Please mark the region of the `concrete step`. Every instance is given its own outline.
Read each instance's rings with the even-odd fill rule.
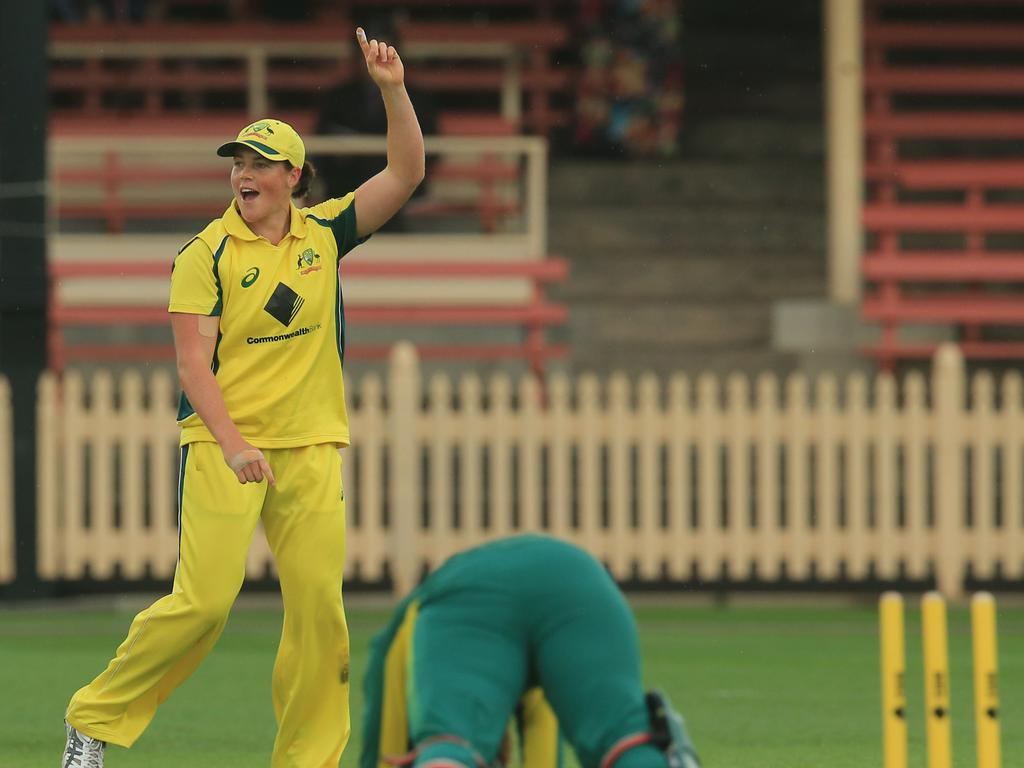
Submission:
[[[570,361],[570,369],[576,372],[591,371],[598,373],[608,373],[618,370],[625,371],[635,375],[645,371],[650,371],[665,377],[677,372],[683,372],[695,379],[700,373],[709,372],[721,376],[737,372],[753,377],[765,371],[771,371],[783,377],[796,367],[798,356],[788,353],[781,353],[762,346],[741,347],[710,347],[702,348],[682,347],[670,348],[656,344],[647,345],[632,343],[627,345],[609,344],[597,349],[574,347]]]
[[[767,114],[784,114],[789,109],[795,114],[806,114],[804,99],[809,99],[820,107],[822,88],[822,45],[820,37],[794,39],[785,44],[777,38],[754,34],[729,34],[695,42],[686,49],[687,61],[686,80],[687,122],[704,119],[711,104],[719,108],[732,104],[731,112],[746,108],[748,117],[757,119],[766,115],[753,108],[767,106],[773,110]],[[756,100],[759,95],[771,96],[774,100],[766,104]]]
[[[635,259],[649,253],[675,253],[683,256],[801,252],[822,252],[825,246],[825,222],[819,211],[808,211],[799,207],[763,208],[690,207],[675,205],[664,205],[630,209],[618,206],[592,206],[585,208],[559,208],[553,212],[549,242],[552,251],[578,258],[615,255]]]
[[[697,122],[685,133],[684,148],[687,155],[705,158],[777,159],[782,158],[824,161],[824,131],[822,119],[786,119],[777,117],[757,119],[746,117],[718,117]]]
[[[753,3],[748,0],[717,0],[713,2],[690,2],[685,7],[684,39],[689,35],[699,38],[706,35],[755,33],[782,42],[801,36],[820,34],[822,6],[819,0],[787,0],[783,3]]]
[[[794,79],[811,81],[820,80],[823,55],[820,30],[784,36],[765,34],[763,30],[729,30],[708,32],[687,42],[685,49],[688,69],[687,93],[696,88],[709,87],[725,78],[730,81],[741,79],[750,82],[767,82]]]
[[[816,0],[791,0],[786,3],[757,4],[741,0],[687,6],[683,43],[686,53],[687,127],[695,126],[715,115],[741,115],[750,120],[759,120],[770,117],[821,119],[822,45],[821,3]]]
[[[730,300],[770,301],[779,297],[819,296],[826,287],[826,267],[824,253],[770,254],[754,259],[748,255],[723,257],[674,255],[666,257],[588,256],[571,260],[571,279],[551,288],[551,297],[571,304],[608,299],[612,293],[630,302],[643,300],[660,301],[675,300],[682,301],[719,299]]]
[[[787,80],[780,82],[731,82],[727,80],[703,91],[687,92],[688,117],[684,127],[688,129],[722,117],[739,117],[753,125],[764,119],[809,121],[824,124],[824,96],[822,84],[817,80]]]
[[[604,165],[567,161],[554,164],[549,173],[549,203],[556,209],[566,206],[621,204],[625,206],[646,202],[657,205],[680,203],[710,205],[718,203],[783,205],[798,204],[823,212],[824,184],[824,168],[820,162],[770,159],[743,161],[702,159],[668,164],[625,164],[611,163]]]
[[[771,338],[771,308],[767,304],[731,301],[707,302],[645,301],[632,304],[587,303],[573,305],[569,331],[575,343],[580,340],[588,347],[602,348],[608,345],[657,345],[666,350],[741,346],[745,347],[768,346]]]

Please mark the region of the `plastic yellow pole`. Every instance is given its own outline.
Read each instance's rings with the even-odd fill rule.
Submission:
[[[944,598],[937,592],[929,592],[922,598],[922,613],[925,689],[927,768],[952,768],[952,746],[950,716],[950,701],[946,607]]]
[[[907,733],[905,679],[905,651],[904,602],[902,596],[895,592],[885,592],[879,600],[880,629],[883,754],[884,768],[907,768]]]
[[[971,613],[974,674],[975,715],[977,745],[977,768],[999,768],[1001,764],[998,690],[997,685],[997,646],[995,601],[991,593],[981,592],[973,596],[971,602]]]

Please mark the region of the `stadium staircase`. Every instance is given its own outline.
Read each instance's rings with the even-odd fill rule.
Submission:
[[[797,356],[771,348],[772,305],[784,298],[822,296],[825,290],[820,3],[804,0],[766,9],[750,3],[731,0],[714,4],[686,4],[682,39],[687,61],[683,159],[668,162],[554,161],[551,176],[550,249],[571,258],[571,279],[552,291],[570,306],[571,361],[576,369],[789,371],[798,363]]]

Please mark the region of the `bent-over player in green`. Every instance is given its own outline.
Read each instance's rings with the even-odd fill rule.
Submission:
[[[599,562],[578,547],[539,535],[522,535],[494,542],[457,554],[431,575],[399,605],[385,630],[374,638],[364,681],[365,710],[360,768],[403,764],[424,768],[473,768],[503,764],[508,755],[502,744],[508,721],[517,712],[527,720],[523,729],[523,764],[533,768],[553,768],[560,764],[559,730],[574,749],[583,768],[695,768],[699,765],[681,719],[661,693],[645,694],[641,683],[638,638],[634,618],[621,592]]]

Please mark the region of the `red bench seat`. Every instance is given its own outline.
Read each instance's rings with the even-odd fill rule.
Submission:
[[[518,305],[417,304],[400,297],[390,303],[367,305],[347,303],[345,312],[348,322],[366,325],[427,326],[520,326],[525,330],[522,344],[474,345],[439,344],[420,347],[421,356],[431,359],[476,360],[525,359],[536,373],[543,373],[545,360],[566,355],[565,345],[552,345],[546,342],[545,329],[567,323],[567,307],[550,303],[543,297],[542,285],[566,279],[568,272],[567,261],[555,258],[534,262],[355,262],[342,265],[342,276],[368,278],[468,278],[503,279],[526,278],[534,284],[530,299]],[[51,286],[49,350],[51,368],[58,371],[71,361],[174,360],[174,348],[168,345],[143,345],[67,344],[63,332],[69,327],[169,326],[169,319],[165,304],[128,305],[111,302],[69,306],[61,297],[60,281],[80,279],[112,280],[131,277],[167,280],[170,265],[151,262],[71,262],[50,264],[49,273]],[[353,359],[382,359],[388,355],[389,346],[347,346],[345,354]]]

